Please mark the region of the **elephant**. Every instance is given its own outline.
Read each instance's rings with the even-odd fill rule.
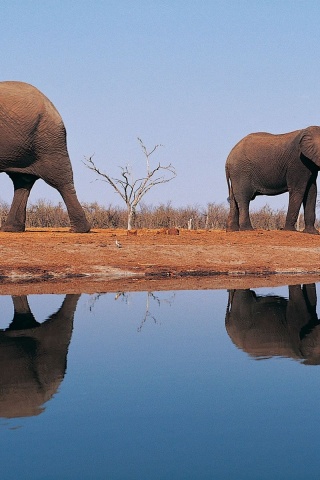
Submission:
[[[288,133],[275,135],[263,132],[250,134],[239,141],[231,151],[226,162],[226,175],[229,192],[230,211],[227,222],[227,231],[252,230],[252,226],[249,215],[249,203],[258,195],[267,195],[272,196],[289,192],[289,201],[284,230],[294,231],[301,205],[303,204],[305,225],[304,233],[316,234],[320,233],[315,227],[315,215],[317,191],[316,181],[320,165],[320,126],[311,126],[306,128]]]
[[[295,285],[289,286],[289,299],[280,296],[272,295],[266,296],[258,295],[252,290],[248,289],[230,290],[225,322],[227,333],[235,345],[256,359],[266,359],[275,356],[279,356],[293,359],[309,365],[320,365],[320,324],[316,311],[317,298],[315,284]]]
[[[68,349],[71,339],[74,315],[80,295],[67,294],[59,310],[42,323],[37,322],[29,307],[27,296],[13,296],[14,314],[13,320],[7,329],[0,330],[0,418],[12,418],[34,416],[41,414],[44,410],[43,404],[51,399],[56,392],[65,375]]]
[[[71,231],[81,233],[90,231],[90,227],[83,210],[78,200],[73,181],[73,173],[66,142],[66,131],[61,116],[48,98],[33,86],[22,82],[10,81],[0,82],[0,172],[5,172],[11,178],[14,188],[14,195],[11,207],[6,221],[1,227],[1,231],[12,232],[21,232],[25,230],[27,200],[34,183],[40,178],[53,187],[60,193],[66,205],[71,225]]]

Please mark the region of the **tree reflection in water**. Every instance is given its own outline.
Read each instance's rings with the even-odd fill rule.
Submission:
[[[316,311],[317,301],[315,284],[289,286],[289,299],[274,295],[262,296],[249,289],[241,290],[230,290],[225,322],[227,332],[235,345],[256,359],[267,358],[275,356],[280,356],[302,361],[304,364],[315,365],[320,365],[320,324]]]
[[[153,312],[153,306],[156,305],[160,308],[162,304],[172,305],[174,301],[175,297],[175,292],[170,297],[162,298],[158,295],[151,291],[146,292],[140,292],[146,294],[146,300],[145,307],[139,327],[137,327],[137,331],[140,333],[145,323],[150,319],[156,324],[159,323],[156,316]],[[119,300],[123,302],[127,305],[130,305],[131,301],[131,292],[118,291],[115,296],[115,301]],[[93,312],[94,305],[99,299],[103,295],[107,294],[99,294],[93,296],[89,303],[89,310]]]
[[[14,314],[13,320],[7,329],[0,331],[0,417],[6,418],[23,417],[38,415],[44,411],[43,404],[49,400],[57,390],[65,374],[67,362],[67,353],[72,334],[74,314],[80,295],[66,295],[60,309],[41,324],[37,322],[29,307],[27,296],[13,296]]]

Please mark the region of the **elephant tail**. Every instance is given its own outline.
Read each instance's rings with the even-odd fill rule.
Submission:
[[[231,181],[230,174],[228,169],[228,165],[226,165],[225,169],[226,177],[228,188],[228,196],[227,200],[230,204],[231,199],[233,196],[232,186]]]

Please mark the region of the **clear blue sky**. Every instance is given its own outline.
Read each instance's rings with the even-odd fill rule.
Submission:
[[[1,5],[0,27],[1,45],[1,80],[21,80],[35,85],[51,99],[63,117],[68,132],[68,146],[80,201],[122,204],[111,188],[100,182],[91,182],[95,177],[82,163],[83,156],[95,153],[95,162],[112,176],[118,176],[118,166],[129,163],[137,175],[143,171],[144,162],[136,137],[140,136],[150,149],[157,143],[165,145],[152,159],[175,165],[178,175],[172,182],[152,189],[145,198],[146,203],[155,205],[171,201],[174,206],[195,205],[206,206],[208,202],[225,202],[227,197],[224,164],[229,151],[240,138],[253,131],[285,132],[320,123],[320,2],[316,0],[247,0],[198,0],[129,1],[125,0],[37,0],[2,0]],[[31,202],[43,197],[58,203],[60,196],[39,180],[31,196]],[[0,198],[9,202],[12,194],[10,182],[3,173],[0,178]],[[287,196],[280,196],[272,203],[265,196],[262,202],[281,207],[287,204]]]

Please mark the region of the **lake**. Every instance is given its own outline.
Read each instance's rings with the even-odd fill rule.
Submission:
[[[0,347],[0,382],[1,478],[6,479],[172,479],[255,479],[318,479],[320,468],[318,449],[320,425],[320,332],[316,301],[317,285],[311,284],[306,286],[282,287],[230,291],[222,290],[127,293],[123,292],[91,295],[31,295],[27,297],[1,296]]]

